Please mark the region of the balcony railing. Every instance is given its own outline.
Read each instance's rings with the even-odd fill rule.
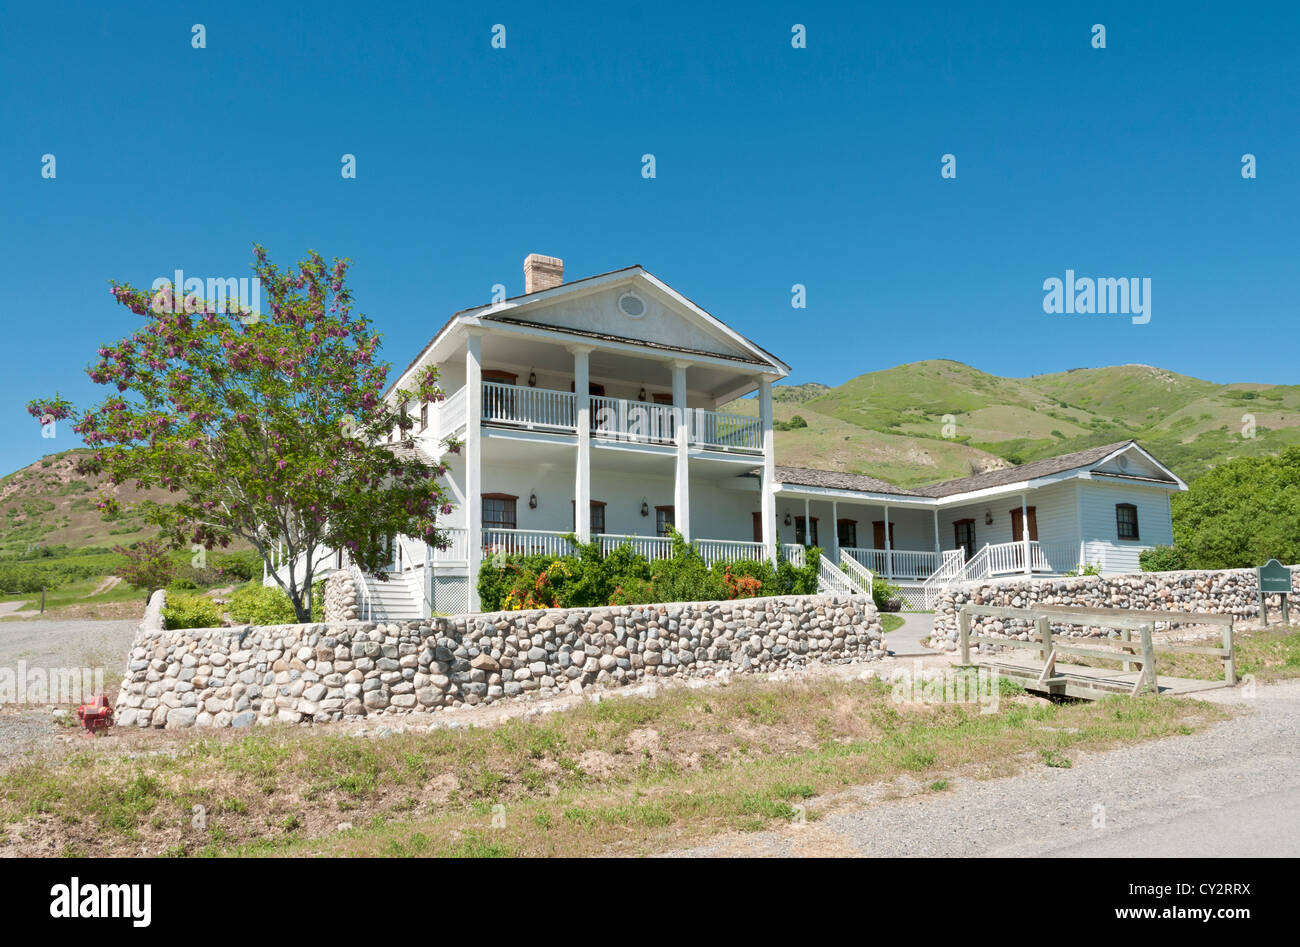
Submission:
[[[685,410],[688,441],[691,445],[713,449],[762,453],[764,440],[761,422],[755,417],[690,408],[680,409],[670,405],[600,396],[590,396],[590,430],[596,439],[672,445],[677,442],[678,410]],[[483,382],[481,419],[484,423],[525,429],[571,433],[576,431],[577,403],[573,392]],[[439,410],[447,413],[461,394],[462,389],[447,398]],[[450,419],[440,419],[439,431],[452,430]]]

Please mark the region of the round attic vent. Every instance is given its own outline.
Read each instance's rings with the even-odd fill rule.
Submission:
[[[619,309],[626,315],[631,318],[640,318],[646,313],[646,307],[644,301],[639,297],[632,293],[626,293],[619,298],[618,303]]]
[[[1127,455],[1120,455],[1116,461],[1118,468],[1122,471],[1127,469],[1129,465],[1129,461]]]

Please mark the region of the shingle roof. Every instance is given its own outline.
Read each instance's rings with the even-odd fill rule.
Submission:
[[[429,467],[436,467],[438,463],[436,458],[432,457],[425,448],[412,439],[383,445],[392,453],[404,462],[417,462]]]
[[[1020,482],[1084,467],[1096,463],[1117,450],[1136,443],[1131,439],[1002,469],[988,471],[978,474],[917,488],[920,495],[940,498],[968,492]],[[1172,478],[1161,477],[1157,479],[1174,482]]]
[[[1089,466],[1124,447],[1136,444],[1133,439],[1109,444],[1007,468],[988,471],[974,475],[910,489],[897,486],[870,476],[779,465],[775,466],[775,480],[780,483],[911,497],[938,498],[1011,484]],[[1161,473],[1149,479],[1175,484],[1174,478]]]
[[[924,496],[924,495],[870,476],[800,467],[776,465],[774,469],[774,479],[781,483],[837,489],[911,496]]]

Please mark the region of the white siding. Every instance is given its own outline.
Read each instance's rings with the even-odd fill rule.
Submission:
[[[1156,545],[1170,545],[1173,541],[1169,507],[1169,490],[1139,485],[1110,483],[1103,481],[1082,481],[1078,484],[1087,561],[1100,564],[1106,573],[1140,572],[1139,552]],[[1139,540],[1120,540],[1118,536],[1115,507],[1121,503],[1133,503],[1137,508]]]

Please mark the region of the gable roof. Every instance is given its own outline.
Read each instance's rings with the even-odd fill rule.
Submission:
[[[988,471],[978,474],[917,488],[921,495],[941,498],[963,493],[1012,484],[1090,466],[1129,446],[1137,446],[1135,440],[1127,440],[1044,459],[1012,467]],[[1178,483],[1177,478],[1163,472],[1149,479],[1167,483]]]
[[[1184,487],[1183,483],[1132,439],[1005,468],[910,489],[897,486],[870,476],[779,465],[774,468],[774,480],[783,484],[931,499],[940,499],[1023,482],[1093,466],[1131,446],[1152,461],[1157,470],[1153,476],[1125,478]]]
[[[541,329],[554,332],[687,354],[704,355],[757,365],[767,365],[787,375],[791,368],[776,356],[726,324],[637,264],[565,282],[557,286],[507,298],[499,302],[468,307],[454,312],[387,387],[382,397],[387,397],[410,372],[421,363],[439,339],[459,322],[476,317],[485,320]],[[582,288],[586,284],[624,275],[641,277],[696,315],[707,324],[722,332],[753,352],[754,358],[675,346],[631,337],[588,331],[527,320],[512,314],[513,310],[544,299],[554,298]]]

